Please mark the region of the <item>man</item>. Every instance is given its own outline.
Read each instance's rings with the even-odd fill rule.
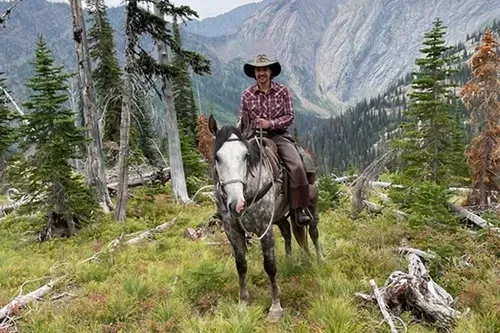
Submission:
[[[309,202],[309,186],[306,174],[298,151],[288,135],[287,128],[294,122],[294,112],[292,96],[287,86],[273,81],[281,72],[281,66],[279,62],[270,60],[265,54],[259,54],[253,63],[244,64],[244,71],[247,76],[255,79],[256,83],[243,91],[240,104],[239,119],[246,115],[252,121],[254,128],[266,130],[269,138],[277,145],[278,153],[291,175],[289,191],[290,195],[290,208],[296,212],[298,223],[303,224],[310,222],[310,217],[304,210]]]

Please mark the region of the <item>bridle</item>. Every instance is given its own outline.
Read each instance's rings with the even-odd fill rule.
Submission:
[[[242,229],[246,235],[258,240],[261,240],[267,233],[270,229],[274,218],[275,202],[275,197],[273,201],[273,206],[272,215],[267,228],[263,234],[259,237],[254,237],[247,231],[242,222],[242,218],[249,207],[265,196],[268,191],[274,186],[275,182],[274,175],[273,175],[270,182],[259,191],[253,198],[249,205],[246,204],[242,215],[237,219]],[[215,186],[219,189],[223,189],[220,191],[223,200],[227,199],[227,195],[225,193],[225,186],[229,184],[238,183],[243,184],[244,194],[246,189],[248,174],[251,173],[248,160],[247,161],[247,171],[244,179],[235,178],[226,180],[220,180],[217,165],[217,161],[215,161],[215,168],[218,180]],[[259,160],[260,162],[257,188],[259,188],[261,181],[262,167],[264,163],[263,157],[268,155],[264,153],[264,149],[261,142],[262,142],[263,134],[262,127],[259,130],[259,138],[255,137],[250,140],[255,140],[259,146],[260,156]],[[243,142],[243,140],[236,138],[229,138],[224,142],[235,141]],[[246,203],[248,201],[245,194],[244,195]],[[272,174],[272,168],[270,167],[270,170]]]
[[[245,176],[245,179],[235,178],[225,180],[221,180],[219,175],[218,168],[218,163],[219,162],[215,161],[215,169],[217,173],[218,177],[218,181],[217,181],[216,185],[218,189],[222,189],[222,191],[220,191],[224,197],[226,197],[225,186],[231,184],[237,183],[241,183],[243,186],[244,193],[245,192],[247,184],[248,174],[250,169],[248,160],[246,161],[247,165],[247,172]],[[238,138],[230,138],[226,140],[223,142],[228,142],[235,141],[242,142],[242,140]]]

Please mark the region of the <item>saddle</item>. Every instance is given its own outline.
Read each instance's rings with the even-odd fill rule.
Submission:
[[[309,184],[312,185],[314,184],[316,179],[317,167],[315,162],[313,156],[295,142],[294,138],[289,135],[284,135],[284,137],[291,141],[296,148],[301,158],[303,167],[306,173]],[[277,147],[275,143],[269,137],[270,133],[264,131],[262,139],[262,145],[266,150],[268,156],[272,162],[273,170],[274,175],[282,169],[286,170],[285,166],[280,156],[279,156]],[[257,132],[253,132],[252,137],[258,138]]]
[[[266,135],[263,135],[261,141],[261,145],[268,160],[269,160],[273,173],[273,177],[277,182],[281,182],[283,185],[280,192],[275,195],[278,202],[281,202],[281,205],[275,209],[276,222],[280,219],[280,216],[284,216],[288,214],[289,182],[290,180],[289,173],[284,163],[278,153],[278,149],[275,143],[269,137],[267,132]],[[311,196],[311,200],[315,202],[317,194],[314,188],[316,177],[317,168],[313,156],[297,144],[291,136],[286,135],[284,136],[292,142],[298,151],[310,186]],[[260,139],[256,134],[254,139]]]

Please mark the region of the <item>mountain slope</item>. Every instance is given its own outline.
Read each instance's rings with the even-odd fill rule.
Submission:
[[[491,0],[455,0],[451,8],[448,0],[372,0],[270,0],[245,6],[214,18],[183,25],[186,47],[201,51],[211,59],[214,65],[214,73],[211,77],[197,78],[201,102],[207,105],[212,104],[229,118],[234,119],[241,90],[253,82],[242,75],[241,65],[262,52],[280,60],[283,66],[283,74],[278,80],[290,85],[295,95],[298,109],[322,117],[338,114],[349,104],[374,96],[388,88],[393,82],[413,68],[413,59],[417,56],[423,33],[429,29],[435,16],[440,16],[449,28],[449,41],[463,40],[466,32],[477,30],[493,18],[500,15],[500,2]],[[13,86],[18,87],[23,83],[29,70],[28,59],[32,56],[36,34],[42,31],[57,60],[68,66],[71,71],[74,67],[74,46],[72,41],[68,5],[59,3],[48,3],[43,0],[31,0],[18,6],[0,33],[0,69],[6,70]],[[111,23],[115,29],[119,59],[123,60],[124,20],[123,8],[114,8],[109,10]],[[192,33],[192,31],[203,32],[210,37]],[[0,2],[0,10],[9,4]],[[216,31],[218,25],[222,30]]]
[[[359,102],[351,109],[339,116],[322,122],[309,122],[306,130],[301,133],[301,143],[314,151],[321,165],[321,170],[329,172],[334,168],[343,171],[352,166],[362,169],[387,150],[386,141],[398,134],[398,126],[402,120],[402,113],[407,108],[408,102],[407,94],[411,89],[412,75],[409,73],[402,77],[384,92],[373,98]],[[482,36],[482,32],[476,32],[457,44],[449,53],[458,58],[454,66],[458,71],[451,76],[452,81],[457,85],[456,93],[458,97],[460,90],[470,78],[470,70],[468,62]],[[465,119],[469,117],[468,112],[459,97],[453,102],[456,106],[455,110]],[[500,35],[500,20],[492,22],[491,26],[498,36]],[[471,140],[470,128],[466,127]]]
[[[250,3],[236,8],[226,13],[201,20],[195,20],[191,21],[186,24],[186,30],[193,34],[209,37],[215,37],[231,35],[237,32],[241,25],[253,14],[274,0],[265,0],[258,2]]]
[[[447,0],[424,0],[416,2],[412,0],[279,0],[271,3],[248,19],[235,36],[212,47],[226,62],[236,57],[250,58],[260,52],[268,53],[282,61],[286,70],[291,73],[291,85],[301,97],[312,100],[329,101],[334,105],[339,101],[353,103],[367,97],[373,96],[387,88],[404,73],[411,70],[425,31],[429,30],[435,17],[440,16],[449,28],[449,41],[457,41],[465,38],[465,32],[476,30],[493,18],[500,14],[500,2],[488,0],[458,0],[453,2],[453,9]]]

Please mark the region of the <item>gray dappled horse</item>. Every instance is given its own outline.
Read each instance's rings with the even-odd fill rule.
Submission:
[[[241,128],[226,125],[219,129],[213,115],[209,116],[209,130],[215,137],[212,149],[214,170],[213,175],[216,186],[215,194],[219,212],[222,218],[225,232],[233,248],[236,265],[239,277],[239,305],[246,306],[249,297],[246,280],[247,265],[246,258],[246,236],[254,233],[260,241],[264,259],[264,268],[269,277],[272,294],[272,304],[267,318],[277,320],[283,316],[283,310],[280,303],[280,292],[276,280],[276,265],[272,224],[278,225],[285,240],[285,248],[287,255],[291,255],[291,239],[290,224],[286,218],[289,211],[287,188],[288,177],[279,160],[276,145],[269,139],[249,134],[251,130],[247,119],[242,119]],[[318,262],[324,261],[318,239],[318,227],[319,219],[317,209],[318,188],[316,183],[310,186],[311,202],[308,208],[313,218],[309,224],[309,234],[315,246]],[[296,223],[294,214],[290,214],[292,219],[292,228],[295,238],[304,252],[310,256],[307,240],[307,226],[300,226]]]

